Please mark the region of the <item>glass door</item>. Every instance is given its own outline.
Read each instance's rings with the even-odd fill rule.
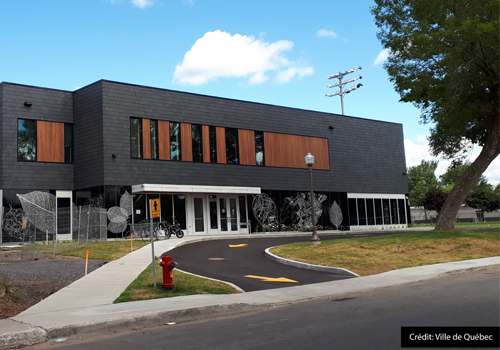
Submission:
[[[194,204],[194,216],[195,224],[194,222],[195,229],[195,233],[205,232],[204,215],[204,199],[195,197],[193,198]]]
[[[235,233],[239,231],[239,227],[238,220],[239,216],[238,211],[238,203],[236,197],[230,197],[226,198],[222,197],[219,200],[219,207],[220,227],[221,233]]]

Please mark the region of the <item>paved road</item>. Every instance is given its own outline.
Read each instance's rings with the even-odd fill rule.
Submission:
[[[351,278],[347,276],[297,268],[275,262],[265,257],[264,250],[269,247],[297,242],[309,241],[311,236],[296,236],[294,237],[262,238],[248,238],[207,241],[181,246],[162,255],[172,256],[178,264],[179,269],[196,274],[229,282],[234,284],[246,291],[252,291],[277,288],[296,285],[316,283]],[[383,233],[358,233],[344,235],[321,235],[322,240],[351,238],[357,236],[364,236],[369,235],[374,236],[394,234],[399,232]],[[275,278],[286,278],[297,282],[285,282],[265,281],[261,279],[244,277],[248,275]],[[238,247],[230,247],[230,245],[241,245],[246,244],[246,246]]]
[[[132,330],[116,334],[84,339],[72,339],[60,344],[49,343],[35,346],[32,349],[83,349],[87,350],[108,349],[126,350],[139,349],[200,349],[204,350],[247,349],[272,350],[315,349],[401,349],[401,326],[499,326],[499,302],[500,268],[492,269],[446,276],[422,282],[380,289],[368,292],[348,294],[332,299],[311,301],[249,314],[174,325]]]

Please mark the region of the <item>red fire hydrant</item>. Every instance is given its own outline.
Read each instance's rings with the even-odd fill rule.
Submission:
[[[158,264],[163,267],[163,279],[164,283],[162,285],[163,288],[167,288],[170,289],[174,288],[173,279],[173,269],[175,268],[176,264],[172,259],[172,257],[162,257],[162,261]]]

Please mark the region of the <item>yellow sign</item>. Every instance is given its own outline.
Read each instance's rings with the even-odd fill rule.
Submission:
[[[297,281],[293,280],[282,277],[278,278],[274,278],[258,276],[251,275],[247,275],[243,277],[259,279],[262,281],[279,282],[285,282],[296,283],[300,283]]]
[[[240,244],[236,245],[230,245],[228,246],[232,248],[235,247],[244,247],[248,245],[249,244]]]
[[[151,210],[151,217],[154,218],[160,218],[160,205],[159,200],[157,197],[156,199],[152,199],[150,200]]]

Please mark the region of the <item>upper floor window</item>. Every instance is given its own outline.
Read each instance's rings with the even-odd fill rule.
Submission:
[[[151,159],[159,159],[159,149],[158,128],[158,121],[156,120],[150,120],[150,133],[151,153]]]
[[[260,165],[263,166],[265,165],[264,150],[264,133],[261,131],[255,131],[255,147],[256,161],[256,165]]]
[[[34,120],[18,119],[18,144],[17,146],[18,160],[36,161],[37,131],[37,122]]]
[[[181,125],[180,123],[170,122],[170,144],[171,160],[181,160]]]
[[[193,124],[191,125],[192,133],[192,160],[195,161],[203,161],[203,145],[202,130],[202,126],[197,124]]]
[[[216,132],[216,127],[214,126],[209,126],[209,137],[210,157],[210,162],[213,163],[217,163],[217,151]]]
[[[227,164],[239,164],[239,146],[238,133],[238,129],[230,128],[225,128],[226,146],[226,158]]]
[[[142,119],[130,117],[130,138],[131,158],[142,158],[142,145],[143,141],[142,126]]]
[[[64,124],[64,153],[65,163],[73,163],[74,159],[74,155],[73,136],[73,125],[71,124]]]

